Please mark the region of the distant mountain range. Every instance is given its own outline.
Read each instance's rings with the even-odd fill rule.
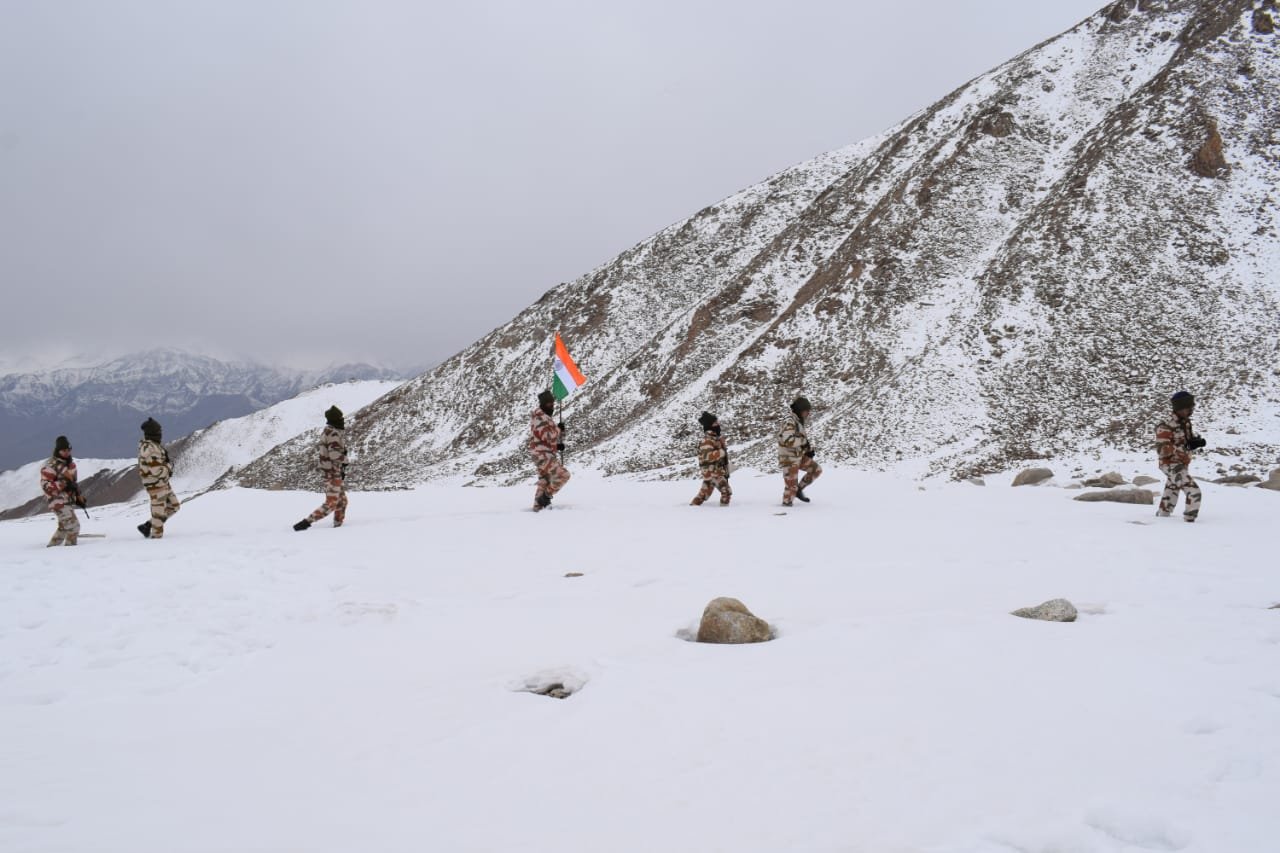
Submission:
[[[47,456],[57,435],[68,435],[78,456],[108,459],[134,455],[142,421],[152,416],[162,423],[166,439],[173,440],[218,421],[248,415],[321,384],[354,380],[394,380],[403,378],[396,370],[364,364],[347,364],[314,371],[298,371],[240,362],[231,362],[169,349],[154,349],[89,366],[0,375],[0,470],[11,469]]]
[[[528,475],[525,443],[535,394],[549,383],[551,333],[561,331],[589,380],[568,413],[571,460],[611,473],[689,471],[702,409],[719,413],[739,464],[773,467],[773,435],[790,399],[802,392],[815,404],[811,435],[822,461],[874,467],[898,465],[959,478],[1028,460],[1114,449],[1150,454],[1153,424],[1175,390],[1188,387],[1199,396],[1198,423],[1218,457],[1265,469],[1280,451],[1280,146],[1280,56],[1274,0],[1116,0],[1069,31],[1016,57],[877,137],[796,166],[673,225],[577,280],[557,287],[516,317],[436,368],[373,402],[360,416],[348,439],[362,463],[351,471],[355,488],[397,487],[447,475],[501,479]],[[310,447],[298,440],[281,446],[237,474],[244,486],[300,485],[309,475]]]
[[[165,442],[175,466],[171,485],[184,500],[209,488],[219,479],[264,454],[279,443],[303,435],[313,444],[324,424],[323,412],[333,404],[350,414],[398,386],[397,381],[365,380],[321,385],[272,406],[241,417],[224,420],[193,433]],[[141,481],[136,467],[136,441],[132,453],[120,459],[77,458],[80,487],[91,507],[141,498]],[[34,515],[49,511],[40,491],[39,470],[43,461],[33,461],[15,470],[0,472],[0,520]],[[310,485],[319,491],[323,485],[317,473]]]

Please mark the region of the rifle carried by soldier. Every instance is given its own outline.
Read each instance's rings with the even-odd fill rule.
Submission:
[[[86,519],[92,520],[87,511],[87,501],[80,489],[78,481],[66,481],[65,488],[69,495],[72,503],[83,511]]]

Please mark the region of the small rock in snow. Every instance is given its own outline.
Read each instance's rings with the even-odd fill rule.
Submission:
[[[1105,474],[1100,477],[1086,480],[1082,483],[1086,487],[1102,487],[1107,488],[1126,484],[1125,478],[1119,473],[1114,471]]]
[[[1015,478],[1012,484],[1013,486],[1034,485],[1040,483],[1053,477],[1054,475],[1050,469],[1044,468],[1028,468],[1020,472]]]
[[[1086,492],[1073,498],[1072,500],[1090,502],[1113,502],[1149,505],[1154,503],[1155,494],[1150,490],[1135,488],[1127,489],[1110,489],[1103,491]]]
[[[1216,484],[1243,485],[1260,482],[1260,478],[1251,474],[1237,474],[1219,478],[1213,481]]]
[[[1133,480],[1133,485],[1140,486],[1148,485],[1158,483],[1159,479],[1144,475],[1138,475]]]
[[[1010,613],[1022,618],[1061,622],[1074,622],[1077,617],[1077,611],[1070,601],[1060,598],[1047,601],[1035,607],[1021,608]]]
[[[741,601],[728,597],[720,597],[710,601],[704,610],[697,634],[697,643],[711,643],[734,644],[764,642],[773,639],[773,633],[768,623],[751,613]]]
[[[1271,472],[1267,481],[1259,483],[1257,487],[1275,491],[1280,491],[1280,467]]]

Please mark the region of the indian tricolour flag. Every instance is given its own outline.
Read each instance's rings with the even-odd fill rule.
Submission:
[[[563,400],[575,391],[587,381],[569,354],[567,349],[559,334],[556,332],[554,346],[554,376],[552,384],[552,392],[557,400]]]

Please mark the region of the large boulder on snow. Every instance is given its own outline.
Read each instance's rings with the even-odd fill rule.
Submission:
[[[1020,608],[1010,613],[1023,618],[1060,622],[1072,622],[1076,620],[1078,614],[1074,605],[1068,600],[1059,598],[1047,601],[1034,607]]]
[[[1028,468],[1020,472],[1014,479],[1012,483],[1013,486],[1034,485],[1050,479],[1054,476],[1053,472],[1047,468]]]
[[[764,642],[772,639],[772,630],[767,622],[751,613],[741,601],[728,597],[720,597],[713,600],[705,607],[696,638],[697,642],[708,643],[733,644]]]
[[[1153,491],[1139,488],[1113,489],[1102,491],[1087,492],[1076,496],[1072,500],[1090,502],[1113,502],[1148,505],[1154,503],[1155,495]]]

